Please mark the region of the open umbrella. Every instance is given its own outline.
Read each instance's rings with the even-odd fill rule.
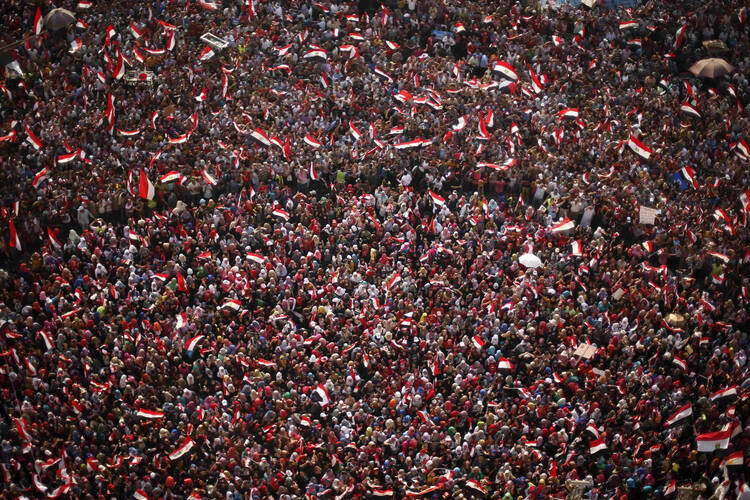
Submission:
[[[711,78],[719,77],[732,72],[735,68],[725,60],[720,58],[708,58],[695,62],[689,69],[690,72],[697,76]]]
[[[55,31],[67,28],[68,27],[75,22],[75,16],[71,11],[61,8],[54,8],[44,17],[44,25],[48,31]]]
[[[526,267],[531,268],[536,268],[542,266],[542,261],[537,255],[529,253],[525,253],[518,258],[519,263],[520,263]]]

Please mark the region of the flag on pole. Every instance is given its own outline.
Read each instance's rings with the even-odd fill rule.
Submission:
[[[139,183],[139,196],[144,199],[151,200],[155,197],[155,190],[154,186],[148,178],[145,171],[142,167],[140,170]]]
[[[190,451],[193,447],[195,443],[190,437],[187,437],[181,444],[179,447],[172,451],[169,455],[170,460],[176,460],[178,459]]]

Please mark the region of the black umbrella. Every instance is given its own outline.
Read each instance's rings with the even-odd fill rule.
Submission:
[[[44,25],[48,31],[55,31],[65,29],[74,23],[75,23],[75,16],[71,11],[61,8],[55,8],[46,15],[44,19]]]

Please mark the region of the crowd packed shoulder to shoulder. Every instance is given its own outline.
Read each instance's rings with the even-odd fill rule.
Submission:
[[[0,43],[13,44],[0,94],[0,404],[1,490],[5,498],[324,499],[360,498],[503,499],[565,498],[572,480],[587,481],[586,498],[674,498],[679,487],[691,487],[700,498],[750,498],[745,455],[750,451],[750,419],[748,347],[750,289],[748,103],[750,99],[750,35],[743,1],[647,1],[626,10],[470,0],[371,2],[204,0],[10,2],[0,8],[6,28]],[[687,68],[718,51],[734,68],[719,78],[695,77]],[[76,23],[63,30],[44,29],[44,17],[59,6],[73,11]],[[227,48],[201,41],[206,32],[222,38]]]

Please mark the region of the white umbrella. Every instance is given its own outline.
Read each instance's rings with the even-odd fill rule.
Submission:
[[[523,265],[530,268],[536,268],[542,266],[542,262],[538,256],[530,253],[522,254],[517,260]]]

